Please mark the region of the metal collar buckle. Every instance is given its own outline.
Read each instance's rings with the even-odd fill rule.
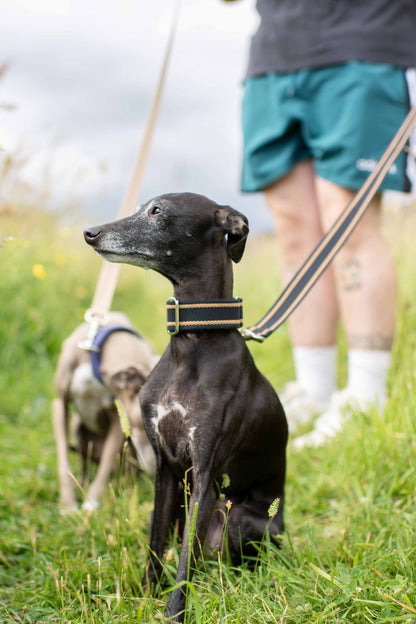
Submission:
[[[168,298],[167,303],[174,306],[174,316],[175,328],[173,329],[167,329],[167,333],[172,336],[177,335],[179,332],[179,302],[174,296]]]

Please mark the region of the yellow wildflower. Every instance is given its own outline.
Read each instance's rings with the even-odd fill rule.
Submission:
[[[32,273],[36,278],[41,280],[45,279],[46,275],[46,272],[42,264],[34,264],[32,268]]]

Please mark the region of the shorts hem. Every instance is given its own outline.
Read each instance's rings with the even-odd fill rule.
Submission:
[[[368,179],[369,176],[359,181],[355,182],[353,180],[349,180],[341,179],[341,176],[339,176],[323,173],[317,170],[316,171],[316,176],[332,183],[342,188],[352,191],[357,192],[361,189]],[[404,193],[408,191],[403,184],[392,183],[384,179],[376,193],[380,193],[386,191],[393,191],[400,192]]]
[[[301,162],[309,161],[311,160],[310,156],[293,161],[287,168],[276,174],[276,171],[270,179],[266,179],[266,181],[262,181],[260,185],[254,184],[244,184],[242,181],[240,188],[241,192],[246,193],[252,193],[263,192],[267,188],[277,182],[290,173],[297,164]]]

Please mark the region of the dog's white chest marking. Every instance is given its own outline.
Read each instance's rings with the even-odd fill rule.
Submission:
[[[70,390],[74,406],[84,426],[90,431],[97,434],[102,434],[100,423],[100,412],[108,410],[111,408],[113,401],[112,395],[107,388],[98,381],[93,374],[91,364],[88,362],[77,367],[73,374]]]
[[[187,414],[187,410],[182,404],[177,401],[173,401],[172,403],[164,405],[165,404],[153,404],[152,408],[155,414],[151,419],[156,433],[159,437],[160,433],[160,429],[159,431],[160,424],[164,418],[168,415],[174,414],[178,416],[183,420]]]
[[[154,415],[151,420],[157,438],[166,455],[170,458],[169,461],[178,462],[182,467],[188,465],[192,460],[194,449],[194,438],[196,427],[192,424],[193,420],[190,412],[187,408],[177,401],[173,401],[169,403],[155,404],[152,406]]]
[[[189,441],[191,445],[192,445],[194,438],[194,433],[196,429],[195,425],[189,428]]]

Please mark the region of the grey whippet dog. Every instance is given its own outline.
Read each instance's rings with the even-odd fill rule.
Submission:
[[[87,456],[99,463],[95,478],[87,490],[83,508],[88,511],[96,508],[121,454],[125,440],[114,400],[119,399],[128,419],[133,445],[138,450],[140,467],[154,475],[155,463],[154,453],[145,433],[138,398],[138,394],[150,372],[159,359],[149,342],[135,330],[127,316],[119,312],[109,312],[101,323],[100,331],[106,331],[105,340],[97,351],[97,369],[94,375],[91,354],[79,345],[86,342],[90,331],[90,323],[84,322],[64,341],[58,362],[55,377],[56,396],[52,405],[52,418],[56,443],[61,512],[67,512],[77,510],[74,478],[71,471],[69,455],[70,429],[75,439],[75,449],[79,452],[82,462],[82,482],[85,476]]]
[[[189,555],[193,569],[203,543],[219,549],[227,548],[234,562],[239,564],[242,555],[255,555],[257,551],[253,543],[261,540],[268,526],[273,539],[283,531],[283,510],[287,433],[287,425],[283,408],[271,385],[257,369],[243,338],[236,329],[182,330],[176,321],[176,328],[165,351],[140,392],[139,398],[146,430],[157,457],[154,510],[151,530],[150,553],[143,581],[143,591],[158,583],[162,570],[161,561],[168,537],[169,528],[184,508],[176,503],[185,479],[188,496],[188,520],[182,519],[184,530],[176,582],[183,585],[173,590],[168,601],[165,615],[172,621],[183,621],[186,600],[185,585],[193,573],[188,568]],[[154,269],[173,283],[175,302],[222,301],[232,299],[233,280],[232,261],[240,262],[248,233],[248,223],[244,215],[229,207],[218,205],[205,197],[191,193],[164,194],[146,203],[133,216],[84,230],[85,239],[104,259]],[[271,520],[268,515],[268,508],[277,497],[280,501],[278,512]],[[195,526],[191,544],[188,528]]]

